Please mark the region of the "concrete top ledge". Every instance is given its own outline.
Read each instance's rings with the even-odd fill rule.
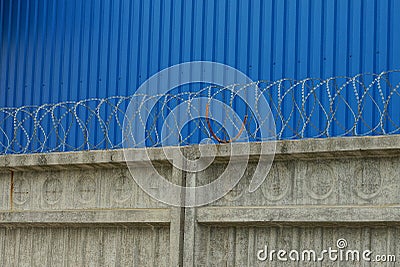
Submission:
[[[275,159],[279,160],[292,159],[306,159],[325,158],[350,157],[389,156],[400,155],[400,135],[388,135],[386,136],[346,137],[292,140],[288,140],[272,142],[250,143],[250,153],[246,153],[243,148],[249,144],[243,143],[223,144],[215,145],[201,145],[201,149],[205,155],[215,156],[222,159],[230,157],[234,149],[235,156],[242,157],[249,155],[250,157],[258,157],[262,146],[268,147],[266,155],[270,154],[275,148]],[[67,152],[40,153],[34,154],[13,154],[0,156],[0,170],[22,170],[27,168],[32,169],[42,169],[47,167],[61,169],[74,167],[81,168],[111,167],[122,166],[126,165],[125,157],[123,148],[114,150],[95,150],[89,151]],[[139,148],[126,150],[131,160],[139,163],[149,159],[153,161],[164,161],[168,159],[163,152],[163,148]],[[182,147],[165,147],[164,149],[174,155],[181,152],[190,157],[190,155],[199,154],[199,145]],[[176,156],[171,156],[170,160]]]

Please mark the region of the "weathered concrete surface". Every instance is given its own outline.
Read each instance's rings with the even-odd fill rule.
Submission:
[[[65,225],[61,227],[38,227],[34,226],[28,227],[0,228],[0,257],[0,266],[36,266],[169,266],[169,227],[109,227],[93,226],[73,227]]]
[[[382,263],[358,261],[328,261],[326,256],[323,262],[295,261],[277,261],[276,253],[273,261],[262,261],[258,260],[256,255],[259,250],[264,249],[267,244],[270,251],[283,249],[287,251],[294,250],[313,250],[319,252],[330,247],[337,249],[336,244],[337,240],[345,238],[348,244],[347,249],[363,251],[369,249],[373,251],[375,255],[380,254],[400,255],[400,249],[398,243],[400,236],[400,228],[391,226],[385,227],[359,226],[326,226],[318,224],[309,224],[307,225],[269,225],[264,227],[238,226],[223,227],[211,225],[203,225],[198,228],[196,242],[195,258],[196,266],[325,266],[398,266],[398,263],[392,262]]]
[[[235,188],[224,197],[204,207],[183,209],[167,206],[151,198],[135,184],[125,164],[123,150],[0,156],[0,266],[226,266],[370,266],[369,262],[270,262],[257,260],[257,252],[267,244],[272,249],[324,249],[335,246],[337,240],[343,238],[347,240],[349,249],[373,250],[375,254],[394,254],[400,262],[400,228],[400,136],[317,139],[277,142],[275,160],[271,170],[262,186],[252,193],[247,190],[260,148],[260,144],[251,144],[250,161],[244,176]],[[173,167],[159,149],[134,149],[129,151],[138,163],[145,159],[148,151],[160,174],[174,183],[192,186],[208,183],[224,170],[230,155],[229,145],[221,145],[216,149],[206,146],[202,151],[211,155],[216,151],[216,160],[210,167],[198,173],[184,173]],[[183,148],[185,155],[197,156],[198,146]],[[397,266],[394,262],[382,266]],[[234,155],[240,160],[241,155]]]
[[[95,151],[89,152],[3,156],[0,177],[0,266],[172,266],[179,266],[179,242],[181,235],[179,230],[181,226],[180,209],[169,207],[152,199],[136,185],[124,163],[120,161],[113,161],[114,154],[121,158],[122,151]],[[167,163],[157,167],[159,171],[169,179],[174,180],[173,168]]]

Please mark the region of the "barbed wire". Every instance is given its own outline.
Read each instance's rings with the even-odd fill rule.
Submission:
[[[383,135],[400,133],[400,113],[398,109],[400,102],[400,70],[392,70],[377,74],[371,73],[358,74],[352,77],[333,77],[326,79],[307,78],[302,80],[284,79],[273,81],[259,81],[244,85],[235,84],[225,87],[205,86],[194,92],[189,91],[157,95],[112,96],[105,98],[94,98],[34,106],[6,107],[0,108],[0,154],[66,151],[122,148],[124,142],[128,141],[134,147],[170,145],[184,145],[201,142],[205,137],[218,142],[242,141],[241,133],[245,131],[247,140],[256,141],[344,136]],[[271,112],[267,117],[257,104],[262,96],[269,102]],[[240,95],[255,88],[261,93],[253,99],[241,99]],[[139,103],[137,110],[127,116],[126,109],[132,101]],[[267,137],[261,137],[260,132],[263,127],[275,130]],[[140,127],[145,130],[145,136],[135,136],[135,130]],[[179,118],[183,111],[188,119],[183,126]],[[142,110],[147,108],[151,117],[142,118]],[[211,100],[218,100],[223,106],[213,106]],[[184,103],[186,109],[176,111],[176,107]],[[123,128],[128,129],[131,134],[122,136]],[[271,128],[271,118],[276,124]],[[233,137],[231,132],[240,133]]]

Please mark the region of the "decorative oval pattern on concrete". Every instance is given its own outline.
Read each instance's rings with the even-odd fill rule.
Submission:
[[[115,179],[113,184],[112,185],[113,199],[117,202],[124,202],[128,200],[132,195],[133,188],[132,185],[132,179],[123,174],[121,174]]]
[[[307,169],[305,178],[306,180],[306,189],[310,197],[314,199],[321,200],[328,198],[332,193],[336,183],[336,179],[335,178],[334,173],[330,165],[323,163],[319,164],[310,164]]]
[[[237,185],[224,196],[224,200],[225,199],[228,201],[235,201],[239,199],[243,196],[245,186],[242,180],[245,180],[246,178],[247,177],[242,177],[242,178]]]
[[[280,200],[285,197],[288,193],[291,187],[292,173],[286,165],[288,163],[276,163],[273,164],[269,173],[266,179],[262,185],[261,184],[261,189],[263,194],[266,199],[272,201],[276,201]]]
[[[63,187],[61,182],[58,178],[52,177],[48,177],[50,178],[47,178],[43,185],[43,189],[42,191],[44,199],[48,204],[54,204],[58,202],[61,198],[63,191]]]
[[[20,177],[15,177],[13,183],[13,203],[21,205],[28,201],[30,197],[30,193],[31,189],[30,183],[27,179]]]
[[[381,175],[379,170],[377,166],[371,162],[367,161],[368,162],[363,162],[357,167],[355,171],[353,180],[354,180],[353,184],[355,185],[355,192],[360,198],[365,199],[371,199],[377,196],[381,193],[382,181]]]
[[[96,183],[94,179],[92,177],[88,176],[84,176],[79,178],[76,185],[76,189],[75,189],[78,196],[79,201],[83,203],[86,203],[92,201],[96,193]]]

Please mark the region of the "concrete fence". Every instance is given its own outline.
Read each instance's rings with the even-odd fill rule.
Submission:
[[[395,261],[400,261],[400,136],[393,136],[316,139],[278,142],[274,163],[264,183],[252,194],[247,190],[255,164],[250,160],[244,176],[234,189],[222,198],[206,206],[195,208],[172,207],[154,200],[141,190],[132,178],[124,160],[123,151],[119,150],[0,156],[0,266],[374,266],[375,261],[386,261],[379,266],[397,266]],[[219,145],[215,162],[205,170],[197,173],[186,173],[177,169],[163,157],[160,149],[152,147],[149,151],[157,171],[173,183],[190,186],[205,184],[216,178],[223,170],[229,158],[228,145]],[[257,158],[258,143],[251,145],[251,158]],[[187,154],[196,154],[197,146],[181,148]]]

